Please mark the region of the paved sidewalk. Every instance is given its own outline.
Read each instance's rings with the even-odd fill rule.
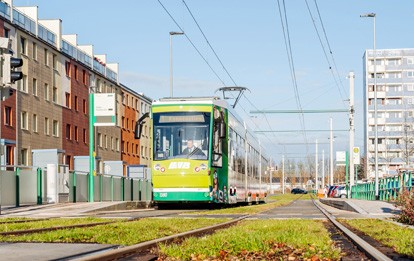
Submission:
[[[91,203],[87,202],[75,203],[46,204],[42,205],[36,205],[16,207],[2,208],[0,217],[19,217],[42,218],[65,217],[70,217],[91,216],[95,212],[111,210],[112,211],[116,210],[135,209],[145,209],[145,207],[138,206],[128,207],[126,204],[129,202],[118,202],[95,202]]]
[[[379,217],[393,217],[401,211],[392,203],[381,201],[374,201],[364,200],[350,199],[328,198],[322,198],[318,200],[324,204],[329,205],[336,208],[344,210],[351,211],[358,213],[364,216]]]

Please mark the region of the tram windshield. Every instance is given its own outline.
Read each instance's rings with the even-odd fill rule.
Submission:
[[[154,147],[154,160],[162,160],[176,158],[193,159],[204,160],[208,159],[209,149],[210,113],[204,112],[167,112],[165,113],[154,113],[153,115]]]

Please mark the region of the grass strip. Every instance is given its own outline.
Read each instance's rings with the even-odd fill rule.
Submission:
[[[340,258],[340,250],[334,247],[328,232],[321,221],[309,220],[289,219],[291,220],[251,220],[243,221],[238,225],[217,232],[211,235],[200,238],[191,238],[185,239],[180,245],[174,244],[170,245],[162,244],[159,247],[162,258],[169,260],[209,260],[209,259],[230,260],[301,260],[309,258],[316,260],[327,258],[336,260]]]
[[[73,225],[84,224],[113,221],[111,219],[97,218],[90,217],[85,218],[58,218],[38,221],[19,223],[4,223],[0,224],[0,232],[7,232],[32,229],[47,228],[59,226],[68,226]]]
[[[225,208],[221,209],[213,210],[198,212],[192,212],[189,214],[196,215],[204,215],[237,214],[254,214],[268,210],[276,207],[288,205],[293,201],[299,199],[310,199],[309,195],[303,195],[283,194],[285,195],[272,196],[268,198],[268,202],[264,204],[253,204],[248,206],[232,207]],[[184,214],[188,216],[188,213]]]
[[[382,244],[389,247],[393,248],[396,252],[400,254],[409,256],[410,258],[414,258],[414,230],[406,227],[402,227],[383,220],[377,219],[357,219],[343,220],[341,219],[340,221],[347,224],[356,229],[377,240]]]
[[[97,243],[104,244],[131,245],[146,241],[187,231],[228,221],[228,219],[210,219],[200,218],[190,219],[174,218],[168,219],[150,218],[129,222],[120,222],[88,228],[78,228],[40,233],[18,236],[4,236],[0,237],[0,241],[7,242],[44,242],[77,243]]]

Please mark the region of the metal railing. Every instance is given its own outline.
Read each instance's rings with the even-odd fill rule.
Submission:
[[[410,172],[406,172],[408,173],[403,173],[397,176],[379,179],[379,200],[388,201],[392,201],[396,200],[400,192],[404,189],[411,191],[414,186],[414,175]],[[352,187],[351,193],[351,197],[357,199],[372,200],[376,200],[375,193],[375,182],[366,182],[368,183],[357,184]]]
[[[47,188],[47,176],[46,171],[39,168],[24,166],[0,166],[0,203],[0,207],[19,207],[22,205],[40,205],[48,201]],[[120,176],[103,175],[94,176],[95,188],[94,194],[96,201],[152,201],[152,185],[149,179],[132,178]],[[58,191],[61,194],[68,194],[66,202],[88,202],[88,172],[70,172],[68,181],[62,184],[68,187],[69,193],[62,193]],[[59,177],[65,174],[58,173]]]

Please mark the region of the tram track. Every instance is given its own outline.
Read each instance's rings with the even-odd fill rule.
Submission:
[[[88,228],[97,226],[102,225],[112,224],[118,222],[130,222],[137,221],[141,219],[155,217],[167,217],[173,215],[179,214],[181,212],[170,212],[165,214],[154,213],[153,215],[149,215],[144,217],[136,217],[130,218],[123,220],[115,220],[99,222],[88,223],[78,224],[63,226],[56,226],[41,228],[29,229],[9,231],[0,232],[0,236],[7,236],[14,235],[14,236],[30,234],[61,230],[79,228]],[[44,218],[42,219],[15,220],[0,222],[0,225],[6,225],[24,223],[35,222],[48,221],[54,218]]]
[[[333,224],[340,234],[331,231],[332,234],[335,234],[336,241],[344,241],[340,235],[342,235],[352,242],[354,244],[355,248],[362,252],[365,256],[372,260],[392,261],[392,259],[370,244],[349,229],[342,224],[336,220],[336,218],[332,215],[319,203],[312,197],[311,197],[314,205],[324,214],[331,224]]]

